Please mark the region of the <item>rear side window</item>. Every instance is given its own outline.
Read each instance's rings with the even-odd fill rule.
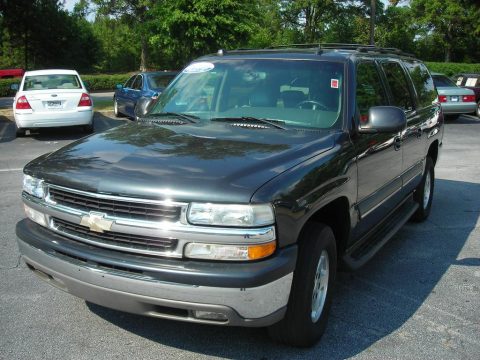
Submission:
[[[175,76],[176,75],[151,75],[147,77],[148,81],[149,87],[153,89],[159,89],[166,88],[167,86]]]
[[[141,75],[138,75],[135,80],[133,84],[132,88],[136,90],[141,90],[143,87],[143,79]]]
[[[58,74],[51,74],[45,75],[26,76],[23,88],[24,91],[33,90],[65,89],[81,89],[82,87],[80,81],[76,75]]]
[[[410,76],[418,96],[418,104],[421,108],[425,107],[430,106],[436,97],[436,93],[434,83],[425,65],[417,62],[413,63],[407,62],[406,65],[409,71]]]
[[[392,105],[399,107],[407,111],[412,110],[414,108],[412,99],[408,83],[406,78],[406,74],[400,64],[395,62],[387,62],[382,64],[382,67],[386,76],[387,82],[391,91],[392,97]]]
[[[359,114],[361,122],[365,122],[368,118],[368,111],[370,107],[377,106],[388,105],[387,99],[376,64],[371,61],[364,61],[366,62],[361,62],[357,65],[356,82],[357,80],[356,89],[356,102],[357,110]]]

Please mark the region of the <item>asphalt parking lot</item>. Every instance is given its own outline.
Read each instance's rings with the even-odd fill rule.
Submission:
[[[0,191],[2,198],[0,209],[0,359],[185,359],[222,358],[245,359],[339,359],[347,358],[366,359],[479,359],[480,353],[480,119],[466,115],[446,123],[443,150],[436,168],[436,178],[433,208],[429,220],[421,224],[408,223],[366,266],[354,273],[339,273],[329,325],[321,342],[311,349],[299,349],[280,346],[270,341],[264,329],[228,328],[191,324],[134,316],[87,303],[40,281],[26,267],[20,259],[16,244],[15,223],[24,217],[20,199],[22,168],[29,160],[67,144],[84,135],[74,129],[45,131],[16,139],[12,121],[0,115]],[[129,120],[119,120],[97,113],[95,117],[95,131],[101,131]]]

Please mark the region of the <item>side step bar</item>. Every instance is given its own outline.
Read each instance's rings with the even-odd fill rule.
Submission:
[[[395,234],[410,218],[418,208],[418,203],[414,202],[411,195],[405,199],[403,203],[398,207],[381,223],[364,236],[355,244],[347,250],[343,258],[344,263],[350,269],[355,270],[362,266],[376,254]]]

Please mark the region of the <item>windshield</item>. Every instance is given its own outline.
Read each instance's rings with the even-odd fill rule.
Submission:
[[[294,127],[330,128],[338,126],[342,108],[343,78],[343,63],[322,61],[245,59],[247,60],[225,60],[196,62],[189,65],[161,95],[150,115],[167,112],[189,114],[207,120],[223,118],[255,118],[277,120]]]
[[[59,89],[81,89],[82,87],[78,78],[76,75],[56,74],[49,75],[43,75],[27,76],[25,79],[23,90],[36,90]]]
[[[447,77],[446,76],[442,76],[434,75],[433,77],[434,83],[436,87],[457,87],[455,83]]]

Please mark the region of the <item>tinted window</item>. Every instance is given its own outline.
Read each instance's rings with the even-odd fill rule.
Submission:
[[[368,118],[368,112],[369,108],[374,106],[389,105],[386,96],[377,67],[373,62],[369,61],[367,62],[362,62],[357,65],[357,74],[356,81],[357,79],[356,92],[356,102],[357,110],[359,113],[360,121],[366,121]]]
[[[143,86],[143,79],[141,75],[138,75],[135,80],[132,86],[133,89],[137,90],[141,90]]]
[[[129,80],[128,79],[124,86],[126,88],[132,88],[133,83],[136,77],[136,75],[132,76]]]
[[[411,96],[410,91],[404,70],[399,63],[393,62],[389,62],[387,63],[383,63],[382,66],[386,76],[387,82],[391,91],[392,97],[392,105],[399,107],[405,110],[413,110],[413,102]]]
[[[451,80],[447,77],[443,75],[434,75],[433,77],[434,83],[436,87],[456,87],[456,84]]]
[[[23,90],[37,90],[60,89],[78,89],[82,88],[80,81],[76,75],[56,74],[52,74],[48,75],[44,75],[28,76],[25,79]]]
[[[171,81],[176,76],[174,75],[149,75],[147,78],[148,84],[150,88],[155,89],[162,89],[166,87]]]
[[[432,79],[427,69],[424,64],[419,63],[415,62],[416,63],[405,63],[408,69],[414,86],[418,96],[418,103],[419,107],[426,107],[432,104],[436,97],[436,93],[434,84]]]

